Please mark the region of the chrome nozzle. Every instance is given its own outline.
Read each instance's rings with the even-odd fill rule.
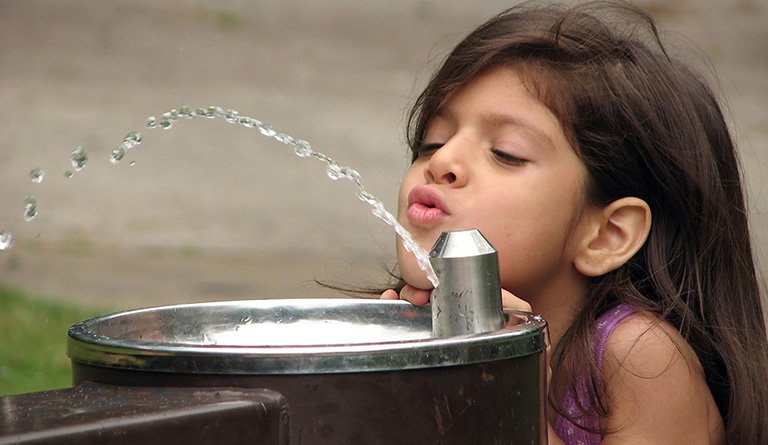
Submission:
[[[439,280],[439,285],[432,293],[430,300],[432,308],[433,337],[446,337],[487,332],[497,330],[504,326],[504,316],[502,308],[497,252],[477,229],[452,232],[443,232],[433,246],[430,255],[430,261]]]

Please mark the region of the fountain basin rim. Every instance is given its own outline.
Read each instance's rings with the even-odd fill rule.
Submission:
[[[545,322],[541,317],[525,312],[505,310],[506,326],[493,332],[445,338],[432,338],[431,333],[431,307],[415,306],[405,301],[362,299],[317,299],[272,299],[201,303],[156,307],[116,313],[83,321],[72,326],[69,331],[67,351],[73,363],[126,370],[194,374],[256,375],[368,372],[454,366],[514,358],[544,352],[546,345]],[[281,337],[307,322],[309,326],[299,329],[296,343]],[[266,338],[268,344],[253,344]],[[148,332],[155,338],[144,338]]]

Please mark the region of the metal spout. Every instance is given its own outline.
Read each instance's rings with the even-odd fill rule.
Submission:
[[[440,283],[432,293],[430,299],[432,310],[432,329],[433,337],[448,337],[494,331],[504,327],[504,316],[502,306],[497,252],[477,229],[451,232],[443,232],[434,244],[430,253],[430,261]]]

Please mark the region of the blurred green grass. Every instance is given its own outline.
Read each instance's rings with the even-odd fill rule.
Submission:
[[[66,354],[67,331],[70,326],[79,321],[98,315],[102,315],[112,311],[87,308],[38,299],[21,291],[0,286],[0,396],[62,388],[71,386],[71,373],[69,360]]]

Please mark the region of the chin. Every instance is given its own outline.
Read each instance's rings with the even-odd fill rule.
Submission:
[[[433,289],[433,285],[428,279],[426,273],[423,273],[419,276],[415,277],[415,279],[411,280],[406,279],[406,282],[412,286],[417,288],[422,289],[428,290]]]
[[[420,289],[431,289],[434,287],[427,277],[427,273],[421,270],[418,266],[416,260],[411,258],[412,259],[406,259],[399,261],[400,267],[400,272],[402,277],[407,284]],[[405,253],[410,256],[410,253]]]

